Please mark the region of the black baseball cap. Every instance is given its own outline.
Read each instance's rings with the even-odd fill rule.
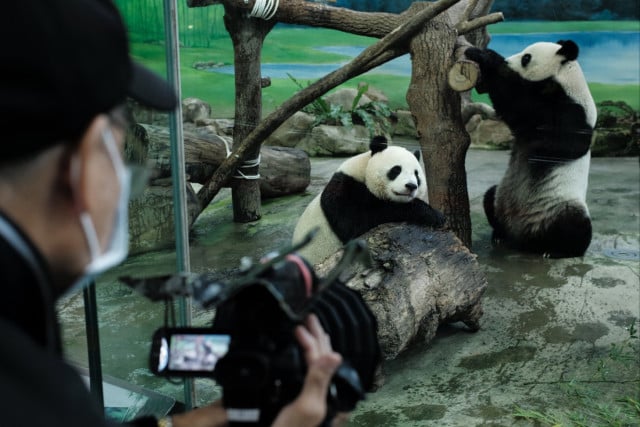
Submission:
[[[76,141],[96,115],[108,112],[131,97],[143,105],[160,110],[172,110],[177,104],[176,92],[162,79],[130,58],[127,33],[119,12],[110,0],[12,0],[3,3],[0,21],[0,162],[32,154],[59,143]]]

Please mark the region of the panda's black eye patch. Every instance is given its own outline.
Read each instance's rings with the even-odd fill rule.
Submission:
[[[530,62],[532,58],[531,54],[526,54],[522,56],[521,61],[522,67],[526,67]]]
[[[420,187],[421,183],[420,176],[419,177],[419,173],[416,169],[415,172],[414,171],[416,178],[418,187]]]
[[[399,175],[401,173],[402,169],[400,166],[394,166],[387,172],[387,176],[390,181],[392,181],[396,179]]]

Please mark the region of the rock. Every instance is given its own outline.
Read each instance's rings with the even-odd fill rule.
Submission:
[[[312,116],[303,112],[297,112],[288,119],[270,135],[264,143],[266,145],[288,147],[296,147],[311,131],[312,125],[316,119]]]
[[[593,157],[603,157],[636,156],[640,155],[640,122],[638,119],[638,112],[634,111],[629,105],[621,101],[616,102],[612,101],[603,101],[597,104],[598,110],[598,116],[595,133],[591,148]]]
[[[211,114],[211,108],[209,104],[204,101],[200,99],[191,97],[192,98],[185,98],[182,102],[182,114],[183,122],[188,122],[195,123],[199,120],[201,120],[209,118]]]
[[[309,157],[304,151],[295,148],[287,147],[261,147],[260,182],[260,193],[262,199],[266,199],[301,193],[308,187],[310,183],[311,165]]]
[[[386,103],[388,103],[388,97],[381,90],[377,88],[372,86],[365,82],[359,82],[358,85],[358,91],[362,86],[368,85],[367,92],[366,90],[365,95],[372,101]]]
[[[486,147],[498,149],[509,149],[511,144],[514,140],[512,133],[506,124],[500,120],[488,119],[483,119],[478,115],[474,115],[467,124],[466,127],[471,139],[471,144],[475,146]]]
[[[126,102],[127,108],[131,113],[134,123],[141,123],[168,126],[169,118],[169,114],[166,112],[162,112],[145,106],[139,103],[132,98],[128,98]]]
[[[346,127],[340,126],[318,125],[311,130],[311,133],[306,136],[296,147],[307,152],[309,156],[349,156],[367,151],[369,148],[369,141],[370,139],[368,131],[364,126],[356,125]]]
[[[216,124],[216,128],[219,129],[219,135],[233,136],[234,123],[234,119],[214,119],[214,120]]]
[[[416,138],[418,137],[414,119],[412,113],[407,110],[397,110],[395,114],[396,114],[397,121],[393,129],[393,135],[403,136],[407,137]]]
[[[218,68],[226,65],[228,65],[223,62],[213,61],[200,61],[193,63],[192,67],[197,70],[209,70],[213,68]]]
[[[362,236],[369,246],[373,263],[371,269],[359,264],[352,265],[342,276],[348,286],[359,291],[374,313],[378,322],[378,336],[385,359],[393,359],[404,350],[416,339],[432,341],[439,325],[461,321],[473,332],[480,328],[480,319],[483,313],[481,299],[487,287],[486,278],[475,257],[452,232],[428,229],[414,224],[384,224],[369,231]],[[341,251],[314,267],[320,277],[325,277],[341,257]]]
[[[343,110],[347,112],[352,111],[353,102],[358,92],[356,89],[350,88],[343,88],[335,91],[325,96],[324,99],[329,103],[333,105],[338,105],[342,106]],[[361,106],[372,101],[366,94],[363,94],[359,101],[357,105]]]
[[[633,126],[631,129],[617,128],[597,128],[591,146],[592,155],[595,157],[611,157],[636,156],[640,156],[640,134],[638,130],[640,126],[635,126],[635,133]]]

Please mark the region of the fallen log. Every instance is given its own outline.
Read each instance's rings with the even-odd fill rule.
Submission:
[[[129,251],[130,255],[175,247],[175,232],[173,202],[173,191],[169,181],[168,185],[152,185],[145,188],[142,194],[132,199],[129,204]],[[202,210],[191,184],[187,183],[186,189],[187,211],[187,222],[190,228]]]
[[[393,359],[417,338],[431,342],[439,325],[461,321],[472,331],[478,331],[482,314],[481,298],[487,286],[487,281],[474,255],[462,243],[451,231],[433,230],[416,225],[394,223],[380,225],[360,237],[367,242],[373,262],[371,268],[356,264],[342,274],[348,286],[359,291],[374,313],[378,322],[378,335],[384,359]],[[325,277],[341,257],[341,251],[315,266],[318,276]]]
[[[303,151],[296,148],[264,146],[260,152],[260,189],[262,198],[271,198],[303,192],[310,183],[310,161],[308,155]],[[226,158],[231,149],[232,142],[231,138],[217,135],[207,126],[184,130],[185,166],[189,182],[202,184],[207,181]],[[171,176],[170,161],[169,132],[168,128],[144,124],[136,124],[127,141],[126,155],[129,160],[148,165],[152,170],[151,183],[157,180],[165,180]]]

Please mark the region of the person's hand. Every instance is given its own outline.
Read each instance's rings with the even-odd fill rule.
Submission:
[[[172,416],[173,427],[221,427],[227,425],[227,418],[226,411],[222,406],[221,401],[217,401],[212,404],[183,413]]]
[[[296,338],[303,349],[307,367],[307,372],[302,390],[298,397],[292,402],[281,410],[271,427],[316,427],[325,419],[327,411],[326,399],[329,385],[334,373],[342,362],[342,356],[332,350],[329,336],[325,332],[316,316],[312,314],[306,319],[306,326],[298,326],[295,330]],[[174,427],[221,427],[227,425],[227,417],[226,412],[219,401],[210,405],[181,414],[174,415],[172,419]],[[343,422],[344,418],[338,417],[338,419]]]
[[[324,331],[317,317],[311,313],[306,320],[306,326],[298,326],[295,330],[295,336],[304,350],[307,367],[307,372],[302,390],[298,397],[288,405],[283,408],[273,423],[271,427],[316,427],[325,419],[327,411],[326,399],[329,385],[333,375],[342,362],[342,356],[332,350],[329,336]]]

